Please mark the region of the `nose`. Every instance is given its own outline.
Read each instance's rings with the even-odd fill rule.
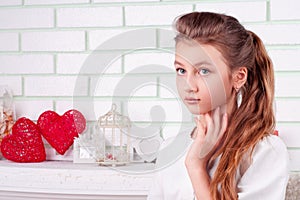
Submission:
[[[186,81],[185,88],[184,88],[186,92],[198,92],[198,88],[196,78],[195,76],[190,74],[189,76],[188,74]]]

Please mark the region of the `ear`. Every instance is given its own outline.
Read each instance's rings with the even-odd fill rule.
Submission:
[[[239,89],[240,88],[246,83],[247,79],[248,71],[246,67],[240,67],[234,71],[232,76],[233,78],[233,85],[235,89]]]

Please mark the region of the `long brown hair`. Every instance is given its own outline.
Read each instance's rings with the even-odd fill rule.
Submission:
[[[177,43],[183,37],[195,40],[201,44],[208,44],[213,46],[220,51],[231,71],[235,70],[239,67],[246,67],[248,71],[247,81],[242,88],[243,99],[239,108],[235,106],[229,119],[227,128],[222,145],[214,154],[211,159],[211,162],[220,157],[219,163],[211,181],[211,192],[213,199],[218,200],[238,199],[237,179],[235,179],[237,170],[243,162],[244,158],[251,154],[255,146],[260,140],[274,131],[275,121],[273,108],[274,90],[274,73],[272,63],[260,38],[252,32],[247,30],[233,17],[221,14],[206,12],[193,12],[181,16],[177,18],[174,24],[178,33],[175,39]]]

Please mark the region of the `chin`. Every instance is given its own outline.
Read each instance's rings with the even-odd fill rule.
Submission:
[[[212,109],[201,109],[198,107],[194,108],[196,107],[193,107],[187,106],[188,110],[192,113],[190,114],[197,115],[204,114],[210,111]]]

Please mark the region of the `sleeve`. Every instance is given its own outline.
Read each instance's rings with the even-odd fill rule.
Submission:
[[[249,167],[239,180],[237,185],[238,189],[238,194],[239,200],[284,200],[285,198],[286,187],[288,182],[289,176],[289,158],[286,146],[285,145],[278,136],[269,136],[262,140],[255,148],[253,152],[253,157],[252,162]]]

